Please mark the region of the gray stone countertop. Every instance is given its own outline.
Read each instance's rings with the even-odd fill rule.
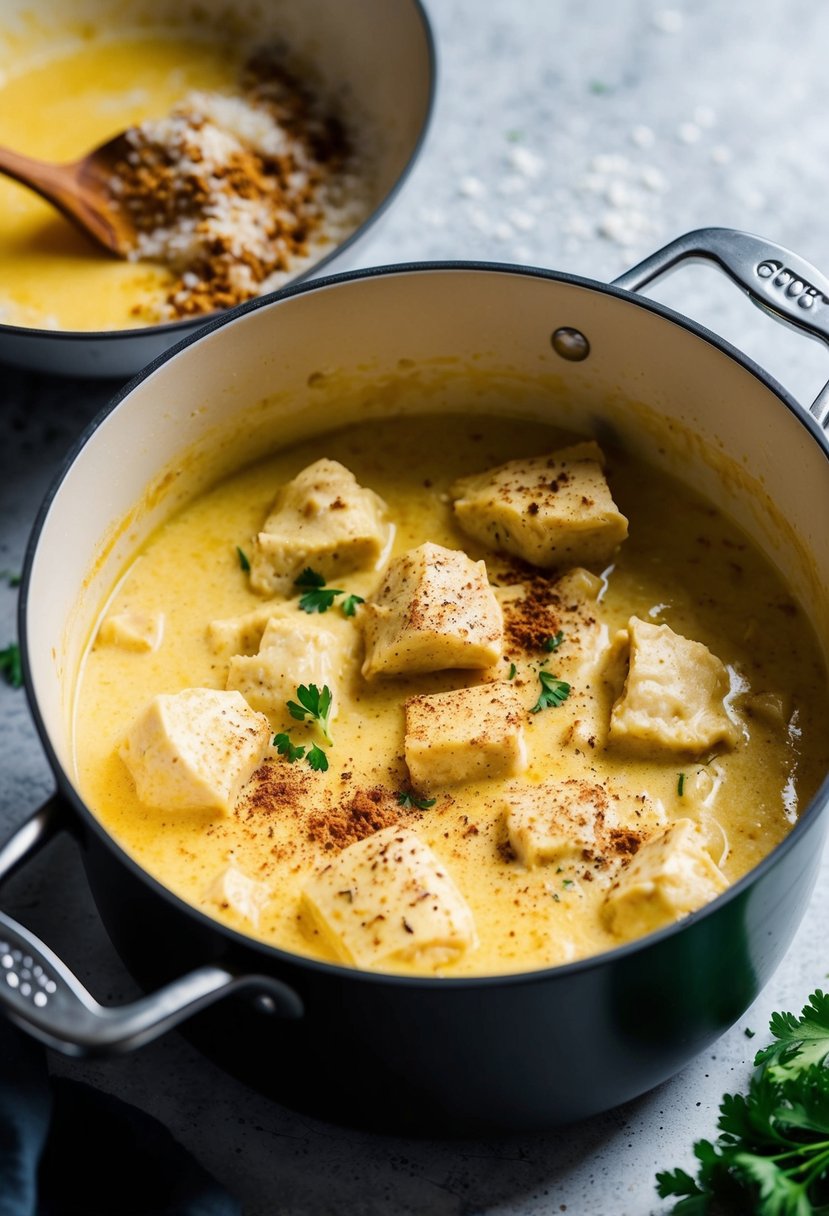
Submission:
[[[687,0],[666,8],[656,0],[583,0],[577,5],[541,0],[427,0],[438,47],[441,78],[432,130],[419,163],[375,237],[359,251],[361,265],[428,258],[468,257],[545,266],[607,281],[678,234],[702,226],[731,226],[763,234],[829,271],[829,127],[827,123],[829,7],[804,0]],[[265,1100],[224,1075],[176,1034],[118,1060],[79,1062],[53,1057],[53,1068],[115,1092],[158,1117],[244,1204],[249,1216],[320,1216],[324,1213],[531,1216],[566,1210],[579,1216],[642,1216],[667,1210],[654,1193],[655,1170],[692,1163],[693,1140],[714,1135],[719,1097],[747,1084],[751,1058],[773,1009],[798,1009],[827,976],[825,926],[829,921],[829,872],[826,862],[795,944],[760,998],[733,1029],[678,1076],[632,1104],[574,1127],[540,1135],[460,1142],[387,1138],[316,1122]],[[37,506],[75,438],[119,387],[116,383],[73,381],[0,367],[0,569],[19,570]],[[86,888],[80,862],[69,842],[59,841],[4,888],[3,907],[54,944],[103,1002],[125,1000],[136,991],[113,954]],[[810,401],[829,375],[824,348],[775,324],[749,305],[734,287],[710,269],[691,266],[652,294],[721,334],[760,363],[803,401]],[[4,836],[46,798],[54,785],[20,691],[0,686],[0,832]],[[0,647],[14,636],[16,591],[0,585]]]

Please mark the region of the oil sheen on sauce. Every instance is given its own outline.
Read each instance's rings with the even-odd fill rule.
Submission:
[[[279,485],[323,454],[342,463],[386,500],[396,527],[394,553],[401,553],[428,540],[486,559],[491,581],[499,579],[499,557],[470,541],[454,522],[446,491],[454,479],[521,456],[549,451],[571,439],[533,422],[442,417],[366,424],[291,448],[224,481],[162,526],[126,572],[107,611],[138,609],[165,615],[164,642],[155,653],[139,654],[93,644],[86,658],[77,694],[74,739],[78,786],[103,825],[144,868],[186,901],[237,929],[297,954],[326,958],[326,948],[299,915],[299,894],[307,876],[326,861],[333,844],[319,826],[334,811],[375,788],[404,790],[403,702],[414,693],[443,691],[476,681],[477,673],[446,672],[365,683],[358,674],[342,691],[327,774],[277,758],[267,764],[275,787],[226,817],[165,813],[142,806],[116,749],[128,728],[152,695],[193,686],[223,688],[227,666],[210,650],[205,633],[210,621],[249,612],[262,602],[251,590],[237,555],[258,531]],[[606,470],[615,501],[630,520],[630,535],[604,576],[606,586],[597,611],[610,636],[634,614],[706,644],[731,670],[735,694],[776,695],[785,710],[780,720],[742,711],[743,738],[734,750],[692,761],[670,755],[636,756],[592,742],[579,723],[585,708],[575,680],[572,696],[562,705],[528,717],[529,782],[551,776],[611,781],[634,804],[660,808],[669,821],[689,815],[706,820],[715,836],[715,856],[730,882],[748,871],[784,836],[819,784],[827,763],[827,744],[814,725],[826,720],[826,675],[809,624],[776,573],[738,530],[706,503],[673,481],[614,450]],[[581,864],[524,869],[507,855],[503,822],[493,806],[493,787],[484,782],[455,787],[424,811],[411,810],[409,822],[446,865],[472,910],[481,943],[439,974],[478,975],[525,971],[570,961],[618,946],[598,915],[605,886]],[[220,909],[205,893],[229,862],[270,887],[271,899],[255,928],[230,908]],[[507,644],[499,678],[512,677],[528,706],[535,700],[539,657]],[[358,572],[344,579],[345,590],[366,597],[379,582],[377,572]],[[567,677],[564,646],[548,668]],[[598,713],[609,715],[611,694],[599,694]],[[288,717],[271,723],[275,730],[297,729]]]

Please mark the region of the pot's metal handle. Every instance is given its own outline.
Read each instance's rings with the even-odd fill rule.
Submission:
[[[704,228],[685,234],[633,267],[614,281],[614,285],[635,292],[686,261],[705,261],[714,264],[747,293],[753,302],[779,320],[829,345],[829,280],[809,263],[783,247],[749,233],[723,228]],[[809,408],[821,427],[829,423],[829,381]]]
[[[203,965],[143,998],[121,1006],[107,1007],[99,1004],[64,963],[38,937],[0,911],[0,1007],[13,1022],[34,1037],[69,1056],[101,1055],[125,1051],[150,1041],[193,1014],[230,993],[245,990],[256,992],[258,1006],[264,1012],[289,1017],[302,1017],[303,1005],[297,994],[284,983],[263,975],[238,975],[218,965]],[[0,883],[67,825],[62,800],[56,795],[23,824],[0,850]]]

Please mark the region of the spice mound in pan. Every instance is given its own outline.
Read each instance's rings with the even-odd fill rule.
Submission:
[[[365,178],[341,122],[324,109],[271,50],[260,50],[244,64],[236,96],[204,91],[189,93],[167,116],[131,127],[126,134],[131,150],[118,165],[110,186],[138,229],[138,241],[129,258],[164,263],[176,277],[162,300],[137,303],[132,310],[137,319],[152,323],[203,314],[234,305],[278,287],[348,236],[370,211]]]

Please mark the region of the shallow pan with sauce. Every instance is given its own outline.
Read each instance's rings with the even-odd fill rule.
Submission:
[[[124,1008],[102,1008],[45,945],[8,917],[0,916],[0,954],[10,960],[0,999],[7,1015],[38,1038],[70,1054],[128,1049],[187,1019],[187,1031],[217,1062],[281,1101],[332,1119],[432,1131],[545,1127],[594,1114],[640,1094],[670,1076],[741,1016],[782,958],[808,903],[826,830],[827,782],[783,842],[757,867],[713,902],[678,923],[609,953],[541,971],[480,978],[424,978],[363,972],[292,955],[226,928],[178,899],[140,868],[104,830],[75,788],[70,716],[76,672],[100,603],[130,555],[163,519],[201,488],[270,449],[370,416],[452,410],[551,420],[572,431],[609,438],[700,491],[740,525],[783,575],[829,655],[829,452],[826,389],[808,412],[740,353],[687,319],[635,293],[652,278],[688,258],[708,258],[775,316],[825,341],[829,284],[796,256],[745,233],[705,229],[673,243],[611,285],[551,272],[461,263],[384,268],[291,288],[277,298],[243,306],[162,357],[122,392],[80,441],[38,515],[25,567],[20,620],[27,688],[36,723],[57,779],[58,793],[0,851],[3,877],[64,827],[76,834],[103,921],[128,967],[151,995]]]
[[[72,160],[120,132],[111,114],[114,95],[119,99],[118,115],[141,105],[137,113],[161,117],[144,99],[154,74],[143,71],[141,53],[107,63],[107,46],[128,37],[210,44],[285,48],[289,68],[306,73],[300,82],[341,119],[365,169],[363,218],[350,234],[325,246],[317,259],[300,265],[292,281],[302,281],[336,265],[344,269],[402,185],[419,152],[431,116],[436,72],[434,48],[428,21],[418,0],[356,0],[346,5],[328,0],[249,2],[228,6],[221,2],[172,4],[165,0],[123,0],[108,9],[104,25],[97,0],[77,0],[56,6],[39,0],[13,0],[0,16],[0,70],[13,82],[30,63],[35,73],[47,71],[49,58],[74,53],[98,57],[100,82],[93,78],[89,104],[99,109],[90,146],[76,146],[74,99],[59,96],[51,105],[56,115],[52,129],[38,130],[35,144],[26,143],[26,125],[21,123],[4,138],[18,152],[55,160]],[[37,220],[21,227],[20,249],[3,247],[4,285],[0,306],[0,361],[53,374],[101,377],[129,376],[209,319],[206,314],[137,327],[126,313],[111,325],[93,324],[109,300],[122,303],[127,286],[115,279],[86,277],[90,268],[105,272],[119,260],[99,249],[46,204],[37,199]],[[19,293],[33,314],[30,325],[17,315],[22,305],[10,288],[16,259],[25,265],[26,276]],[[172,62],[173,50],[164,56],[165,96],[175,79],[187,80],[184,64]],[[9,192],[9,215],[17,224],[18,198],[35,198],[3,178],[2,189]],[[68,325],[50,315],[56,290],[72,304]],[[86,324],[74,315],[95,300],[96,318]],[[128,88],[119,70],[135,72]],[[128,273],[139,282],[142,263]],[[124,126],[139,120],[129,116]]]

